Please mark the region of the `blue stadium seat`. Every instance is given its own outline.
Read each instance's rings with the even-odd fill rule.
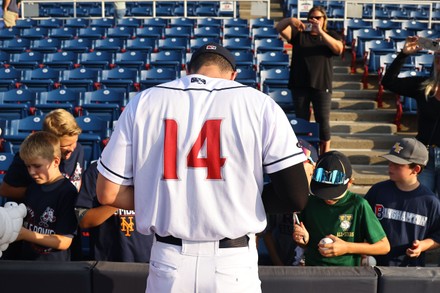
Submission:
[[[31,40],[29,39],[20,38],[17,38],[13,39],[3,40],[2,48],[1,50],[10,54],[19,53],[26,52],[24,51],[29,50],[31,44]]]
[[[88,18],[81,18],[75,17],[77,18],[69,18],[65,20],[64,27],[69,27],[80,28],[84,28],[88,27],[90,23],[90,19]]]
[[[247,19],[237,18],[227,18],[223,19],[223,28],[234,27],[249,27],[248,21]]]
[[[264,69],[259,72],[260,89],[266,93],[276,88],[287,88],[290,75],[290,70],[286,66],[282,68],[278,68]]]
[[[140,51],[135,50],[131,51],[127,51],[123,53],[116,53],[115,61],[115,65],[121,67],[126,68],[135,69],[139,71],[144,69],[148,69],[146,64],[149,64],[150,60],[150,56],[148,51]]]
[[[428,23],[414,20],[408,20],[402,22],[402,28],[413,32],[414,36],[415,35],[420,31],[428,29]]]
[[[145,38],[141,37],[143,38],[139,38],[131,39],[127,40],[125,49],[127,50],[125,51],[141,51],[149,53],[157,51],[158,41],[157,39],[153,38]]]
[[[199,17],[203,17],[201,16],[208,17],[215,17],[219,15],[218,8],[214,7],[208,7],[200,6],[195,8],[195,15]]]
[[[4,92],[0,92],[0,118],[9,120],[14,119],[19,119],[27,117],[29,115],[34,114],[35,111],[36,93],[33,92],[26,89],[20,89],[14,89]]]
[[[69,51],[77,53],[83,53],[91,51],[93,47],[93,39],[85,38],[80,38],[76,39],[68,40],[63,40],[61,46],[62,51]]]
[[[257,27],[251,29],[251,38],[255,39],[253,40],[269,38],[273,38],[275,39],[279,37],[278,31],[273,27]]]
[[[222,27],[222,23],[221,19],[216,18],[212,18],[208,17],[209,18],[197,18],[196,21],[196,27],[200,28],[203,27],[216,27],[220,28]]]
[[[21,29],[26,28],[30,28],[35,27],[38,25],[38,21],[37,19],[29,18],[23,18],[25,19],[20,18],[18,20],[17,18],[16,24],[14,28]]]
[[[303,139],[311,144],[318,150],[319,150],[319,141],[320,143],[319,134],[319,124],[316,122],[310,122],[306,120],[299,118],[294,118],[291,116],[289,116],[289,120],[296,135],[299,139]]]
[[[53,38],[49,38],[45,39],[40,39],[31,41],[30,50],[34,52],[49,53],[54,53],[60,50],[61,46],[61,41],[60,39]]]
[[[130,10],[130,15],[135,17],[137,16],[141,16],[143,17],[148,16],[152,16],[152,10],[153,12],[152,4],[151,6],[133,7]]]
[[[192,18],[171,18],[169,22],[169,26],[172,27],[187,27],[194,28],[196,24],[196,20]]]
[[[187,39],[183,38],[179,38],[169,37],[170,38],[160,39],[158,41],[158,50],[160,51],[164,51],[179,50],[183,54],[187,52],[189,52],[189,44]]]
[[[101,70],[101,76],[100,83],[104,88],[113,89],[125,92],[127,94],[132,91],[139,91],[139,78],[137,69],[133,69],[118,67],[108,70]]]
[[[52,18],[54,17],[46,19],[41,19],[38,21],[38,25],[34,27],[47,28],[59,28],[64,26],[64,20],[60,18]]]
[[[110,28],[115,26],[115,19],[113,18],[95,18],[91,20],[90,25],[92,27],[101,27]]]
[[[141,26],[142,26],[142,19],[129,17],[129,18],[118,19],[116,22],[116,26],[119,27],[128,27],[137,28]]]
[[[8,40],[14,39],[20,36],[21,30],[15,27],[11,27],[13,28],[4,28],[0,29],[0,39],[1,41],[10,39]]]
[[[415,55],[414,58],[414,63],[416,70],[424,73],[430,73],[432,69],[434,62],[434,55],[432,54],[422,54],[420,55]]]
[[[119,27],[115,27],[109,28],[107,30],[107,38],[120,38],[129,39],[133,37],[134,37],[135,29],[137,28],[133,27],[127,27],[123,26],[121,27],[117,26]]]
[[[207,43],[211,43],[212,42],[216,43],[220,43],[220,38],[204,37],[200,37],[202,38],[198,38],[192,39],[190,41],[190,52],[193,52],[199,48],[203,45]]]
[[[235,58],[237,68],[243,68],[256,69],[254,68],[255,64],[254,55],[252,52],[248,51],[234,51],[232,52]]]
[[[93,69],[109,69],[110,65],[114,63],[114,54],[110,51],[95,51],[91,52],[81,53],[79,55],[79,64],[84,67],[86,68]]]
[[[2,51],[0,51],[0,66],[3,67],[8,67],[7,65],[9,64],[10,58],[10,54],[6,52]]]
[[[107,122],[94,115],[78,116],[75,119],[79,126],[82,130],[82,132],[79,136],[78,141],[84,148],[84,154],[85,160],[86,165],[100,157],[105,140],[109,138],[109,127]]]
[[[405,29],[401,29],[399,28],[397,29],[390,29],[385,31],[385,39],[387,39],[395,43],[399,42],[400,41],[405,40],[408,36],[412,36],[413,35],[412,32]]]
[[[67,89],[63,88],[60,88],[49,91],[37,93],[37,101],[35,105],[36,113],[38,115],[44,115],[55,109],[61,108],[71,113],[75,116],[78,116],[79,107],[80,99],[80,93]]]
[[[97,39],[101,39],[105,37],[107,32],[107,28],[103,27],[87,27],[85,28],[80,28],[78,32],[78,38],[83,39],[91,39],[95,40]]]
[[[235,80],[236,81],[238,82],[254,88],[259,89],[257,74],[256,70],[252,68],[237,68],[237,76]]]
[[[348,19],[346,22],[346,30],[345,35],[346,33],[345,39],[346,43],[351,45],[352,44],[353,36],[353,30],[356,30],[364,28],[370,28],[372,29],[373,27],[371,22],[368,22],[362,19],[356,18],[351,18],[353,19]]]
[[[9,125],[6,129],[5,133],[3,137],[7,142],[11,144],[12,152],[15,153],[18,151],[21,144],[26,137],[33,132],[41,130],[43,124],[44,116],[30,116],[20,119],[14,119],[9,121]]]
[[[74,91],[78,91],[82,92],[91,91],[95,90],[98,86],[99,76],[99,70],[90,69],[82,67],[63,71],[60,83],[61,85]]]
[[[250,33],[250,29],[248,27],[244,27],[239,26],[235,27],[225,27],[223,30],[223,37],[224,39],[235,38],[249,38],[251,37]]]
[[[253,45],[253,50],[255,54],[262,53],[270,51],[280,51],[284,52],[285,51],[284,47],[284,43],[281,39],[277,38],[264,38],[262,39],[258,39],[254,40]]]
[[[362,79],[365,90],[368,86],[368,77],[370,73],[377,73],[380,67],[380,56],[390,53],[394,53],[396,50],[393,43],[385,40],[372,40],[365,42],[365,50],[363,58],[364,71]]]
[[[3,149],[1,153],[0,151],[0,185],[3,181],[3,178],[12,162],[15,155],[11,152],[4,152],[4,150]],[[0,206],[3,206],[2,202],[1,204],[0,202]]]
[[[94,91],[90,91],[83,94],[81,106],[83,116],[84,115],[93,115],[107,122],[108,127],[112,128],[112,123],[118,119],[121,113],[127,102],[126,99],[126,94],[125,92],[110,88],[105,88]]]
[[[145,27],[136,28],[135,33],[136,37],[139,38],[152,38],[159,39],[163,38],[165,29],[165,27],[157,26],[143,26]]]
[[[387,30],[398,29],[402,29],[401,22],[400,22],[388,19],[375,19],[377,20],[373,20],[372,25],[375,30],[379,30],[384,36]]]
[[[220,27],[215,27],[205,26],[201,26],[203,27],[198,27],[194,29],[194,37],[197,38],[209,37],[214,38],[220,38],[222,33]]]
[[[0,68],[0,92],[11,90],[17,87],[18,85],[17,83],[21,81],[22,75],[22,71],[14,68],[12,67],[2,67],[4,68]]]
[[[166,18],[161,18],[155,17],[157,18],[145,18],[143,24],[144,27],[160,27],[164,28],[168,26],[169,20]]]
[[[105,51],[113,53],[121,52],[125,49],[125,45],[126,41],[125,38],[107,37],[109,38],[102,39],[98,39],[93,41],[93,45],[94,51]]]
[[[169,27],[165,28],[164,33],[164,37],[167,38],[184,38],[189,39],[193,37],[193,27],[189,26],[179,26],[177,27]]]
[[[73,27],[63,27],[61,28],[53,28],[49,30],[48,36],[49,38],[62,39],[60,40],[72,39],[76,37],[78,29]]]
[[[165,50],[163,51],[162,51],[151,53],[150,58],[150,66],[153,68],[158,67],[162,68],[167,67],[171,68],[176,71],[179,71],[183,69],[185,64],[184,55],[181,51],[177,50]]]
[[[236,37],[235,38],[231,38],[223,39],[222,45],[226,48],[231,51],[248,51],[248,52],[252,51],[252,41],[250,38]]]
[[[360,58],[363,56],[365,49],[365,42],[371,40],[380,40],[384,39],[384,36],[383,36],[381,31],[368,28],[364,28],[362,29],[354,30],[353,33],[353,39],[351,51],[352,53],[352,60],[356,60],[356,58]]]
[[[31,70],[24,71],[24,75],[21,81],[21,84],[25,85],[27,89],[36,92],[43,92],[52,90],[56,84],[60,82],[60,71],[56,69],[44,67],[45,68],[38,68]]]
[[[43,64],[47,67],[56,69],[60,70],[67,69],[73,69],[78,62],[78,53],[71,51],[62,51],[60,52],[52,53],[48,53],[44,55]]]
[[[256,56],[256,63],[258,66],[258,70],[261,70],[273,68],[278,68],[283,67],[288,68],[289,66],[289,56],[288,54],[281,51],[272,51],[270,52],[258,53]]]
[[[12,66],[17,69],[34,69],[38,67],[43,63],[44,55],[43,53],[39,52],[25,52],[21,53],[13,54],[10,56],[11,60],[9,63]]]
[[[48,37],[49,30],[48,28],[40,27],[35,27],[31,28],[23,29],[20,34],[20,37],[24,39],[34,40],[39,39],[43,39]]]
[[[249,25],[251,29],[255,28],[264,27],[272,28],[275,26],[274,19],[264,18],[266,17],[262,17],[258,18],[255,18],[249,19]]]
[[[269,91],[268,95],[282,108],[285,113],[290,113],[294,114],[295,113],[295,109],[291,90],[287,88],[276,88],[278,89],[273,89]]]
[[[166,68],[152,68],[148,70],[142,70],[140,74],[140,90],[143,90],[154,86],[159,84],[177,79],[179,75],[178,71],[177,71],[172,68],[168,68],[164,67]]]

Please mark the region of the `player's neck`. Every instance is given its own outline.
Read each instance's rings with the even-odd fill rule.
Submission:
[[[203,75],[209,77],[214,78],[231,79],[231,73],[227,72],[221,71],[218,66],[212,65],[205,65],[201,67],[200,68],[196,73],[197,74]]]

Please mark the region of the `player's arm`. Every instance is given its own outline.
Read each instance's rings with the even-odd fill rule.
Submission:
[[[438,248],[440,247],[440,243],[437,242],[430,238],[427,238],[423,240],[415,240],[412,247],[407,249],[406,251],[406,255],[410,257],[419,257],[422,252]]]
[[[133,186],[120,185],[113,182],[106,178],[101,174],[99,173],[97,180],[97,187],[96,191],[98,200],[101,204],[123,209],[130,210],[134,210],[134,190]]]
[[[269,175],[271,183],[265,185],[262,196],[263,202],[267,213],[290,213],[294,211],[301,211],[305,206],[307,202],[309,191],[308,181],[306,175],[303,164],[300,163]]]
[[[60,250],[67,250],[70,246],[72,242],[72,238],[67,236],[55,234],[50,235],[46,234],[41,234],[37,232],[32,231],[22,227],[16,241],[22,240],[42,246]]]
[[[79,225],[82,229],[92,228],[100,225],[113,215],[119,209],[114,207],[108,206],[98,206],[100,207],[90,208],[92,209],[77,207],[75,210]]]
[[[347,242],[333,235],[326,236],[330,238],[335,242],[324,244],[319,244],[319,250],[322,255],[326,257],[330,257],[339,256],[347,254],[377,255],[382,255],[387,254],[390,250],[390,245],[387,236],[378,241],[374,243],[362,242]],[[327,249],[321,249],[325,247]]]

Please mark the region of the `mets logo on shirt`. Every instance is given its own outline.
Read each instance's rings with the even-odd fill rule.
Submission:
[[[341,214],[343,215],[339,215],[340,224],[340,228],[344,231],[347,231],[351,226],[351,220],[352,222],[353,215],[349,214]]]

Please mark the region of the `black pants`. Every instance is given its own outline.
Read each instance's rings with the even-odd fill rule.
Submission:
[[[331,93],[311,88],[292,88],[293,97],[293,101],[295,105],[295,112],[297,117],[310,121],[311,112],[310,111],[310,102],[313,108],[315,119],[319,124],[320,132],[320,141],[329,141],[331,136],[330,131],[330,126],[329,119],[330,121],[331,99]]]

